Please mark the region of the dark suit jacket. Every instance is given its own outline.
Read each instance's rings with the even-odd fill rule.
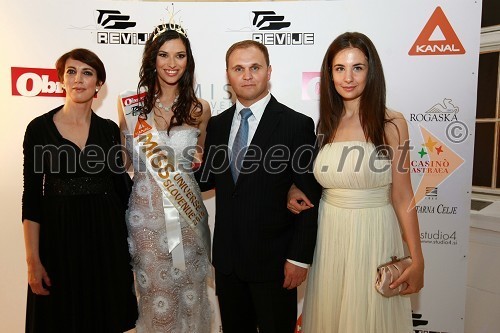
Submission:
[[[315,143],[314,124],[312,119],[287,107],[271,97],[245,156],[241,173],[235,185],[233,181],[229,164],[228,142],[235,105],[209,120],[202,167],[196,172],[196,177],[203,192],[216,187],[216,207],[215,228],[213,242],[213,264],[219,272],[229,274],[233,272],[240,278],[246,281],[265,281],[284,278],[284,261],[288,259],[311,264],[316,240],[317,224],[317,209],[321,190],[312,173],[313,152]],[[316,206],[295,216],[287,208],[287,192],[294,182]]]

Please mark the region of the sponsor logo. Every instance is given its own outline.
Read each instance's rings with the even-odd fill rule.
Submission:
[[[420,233],[420,238],[422,243],[428,244],[441,245],[458,245],[457,235],[456,237],[456,231],[445,232],[439,229],[435,231],[424,231]]]
[[[143,92],[138,95],[129,96],[125,97],[122,98],[122,104],[128,109],[126,110],[131,110],[126,115],[130,113],[134,116],[138,115],[141,112],[142,108],[140,104],[143,100],[146,95],[146,92]]]
[[[97,9],[96,28],[97,31],[96,36],[96,40],[98,44],[108,44],[145,45],[145,44],[151,33],[149,32],[130,32],[125,30],[136,26],[136,22],[130,19],[130,15],[124,14],[119,10]]]
[[[459,111],[459,107],[453,104],[452,98],[444,98],[442,103],[436,103],[431,107],[424,113],[410,113],[410,121],[417,122],[453,122],[458,120],[457,115]]]
[[[422,314],[419,314],[412,311],[412,317],[413,327],[417,327],[419,326],[426,325],[428,324],[428,320],[423,320],[422,318]],[[416,330],[413,332],[417,332]]]
[[[438,195],[438,187],[427,187],[425,190],[425,194],[426,198],[436,198]]]
[[[136,22],[129,21],[130,17],[129,15],[123,15],[120,11],[116,10],[96,10],[99,14],[97,19],[97,23],[104,29],[125,29],[136,26]]]
[[[253,11],[254,16],[253,21],[253,25],[260,30],[280,30],[284,28],[290,27],[291,23],[284,21],[284,16],[277,15],[275,11]]]
[[[457,154],[434,135],[422,126],[420,126],[421,135],[425,140],[418,151],[419,159],[413,159],[410,164],[410,172],[416,174],[422,174],[421,180],[415,192],[415,205],[418,205],[424,198],[428,198],[428,194],[434,192],[428,188],[436,188],[436,196],[438,186],[451,176],[464,162],[464,159]],[[414,205],[408,208],[414,208]]]
[[[416,210],[418,214],[433,214],[456,215],[457,213],[458,207],[456,206],[448,206],[441,204],[437,205],[439,206],[433,207],[435,206],[418,205],[416,206]]]
[[[424,326],[428,325],[428,320],[426,320],[422,319],[422,314],[416,313],[412,311],[412,313],[413,327]],[[413,333],[448,333],[450,332],[438,331],[430,330],[426,329],[414,329]]]
[[[19,67],[11,67],[12,96],[19,96],[32,97],[36,96],[57,97],[64,97],[65,94],[59,81],[56,69],[29,68]]]
[[[437,214],[452,215],[456,215],[458,210],[458,206],[447,206],[443,204],[440,204],[436,206],[424,205],[416,205],[415,208],[418,214]],[[438,187],[427,187],[425,190],[425,197],[426,201],[436,201],[438,198]]]
[[[251,30],[252,34],[251,39],[259,42],[265,45],[314,45],[315,39],[315,34],[312,32],[305,32],[283,31],[283,29],[286,29],[292,26],[292,22],[285,19],[285,16],[277,14],[275,11],[261,11],[257,10],[251,12],[252,19],[250,23],[251,26],[238,29],[227,29],[230,31],[238,32]]]
[[[410,56],[427,55],[448,55],[465,54],[465,50],[459,39],[443,11],[438,5],[419,35],[408,53]]]
[[[320,72],[302,72],[302,100],[319,100],[320,78]]]

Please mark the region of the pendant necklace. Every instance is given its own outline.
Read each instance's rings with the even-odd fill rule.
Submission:
[[[172,104],[168,106],[164,106],[161,102],[159,97],[156,98],[156,105],[159,109],[163,109],[164,111],[168,113],[170,110],[171,112],[172,107],[176,102],[178,98],[178,95],[177,95],[174,100]]]

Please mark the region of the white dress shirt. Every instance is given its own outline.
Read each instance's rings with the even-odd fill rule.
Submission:
[[[249,130],[247,143],[247,147],[250,144],[256,131],[265,109],[271,98],[271,94],[269,92],[265,97],[253,104],[248,107],[252,111],[252,115],[248,118]],[[232,148],[234,141],[236,135],[240,125],[241,119],[240,111],[246,107],[241,104],[238,99],[236,101],[236,107],[231,126],[228,144],[228,147]],[[287,261],[299,267],[308,268],[310,264],[307,264],[288,259]]]

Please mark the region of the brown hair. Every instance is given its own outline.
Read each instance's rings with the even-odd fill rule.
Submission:
[[[160,48],[165,42],[176,39],[180,39],[186,48],[187,63],[185,72],[179,80],[178,85],[178,90],[179,94],[177,100],[172,107],[173,114],[167,131],[176,126],[180,126],[185,123],[189,125],[198,125],[197,119],[202,113],[202,106],[195,95],[194,86],[194,81],[195,63],[189,40],[185,35],[178,32],[175,28],[183,29],[175,24],[174,29],[169,29],[156,34],[155,33],[163,28],[163,25],[156,28],[147,41],[143,52],[142,63],[139,74],[138,93],[141,87],[145,87],[147,92],[142,105],[142,112],[147,115],[152,111],[155,101],[155,97],[159,92],[158,76],[156,70],[156,59]]]
[[[267,47],[263,44],[252,40],[242,40],[244,41],[237,42],[230,46],[226,53],[226,70],[228,66],[228,61],[231,54],[233,52],[237,49],[244,49],[252,47],[255,47],[261,51],[264,55],[266,63],[268,66],[270,65],[269,54]]]
[[[83,62],[93,68],[96,72],[98,81],[103,85],[106,79],[106,73],[104,65],[98,56],[93,52],[87,49],[81,48],[76,48],[64,54],[57,60],[55,65],[59,79],[62,83],[64,75],[66,60],[71,59]]]
[[[385,139],[385,123],[391,120],[386,120],[386,88],[384,75],[381,61],[375,47],[371,41],[366,35],[356,32],[347,32],[337,37],[330,45],[324,57],[321,69],[320,86],[320,116],[317,128],[317,133],[320,138],[320,148],[326,144],[332,142],[344,110],[344,104],[343,99],[334,87],[332,76],[332,62],[335,56],[341,51],[348,48],[357,48],[364,54],[368,62],[368,72],[366,85],[360,98],[359,115],[361,124],[366,140],[371,142],[377,147],[383,146]]]

